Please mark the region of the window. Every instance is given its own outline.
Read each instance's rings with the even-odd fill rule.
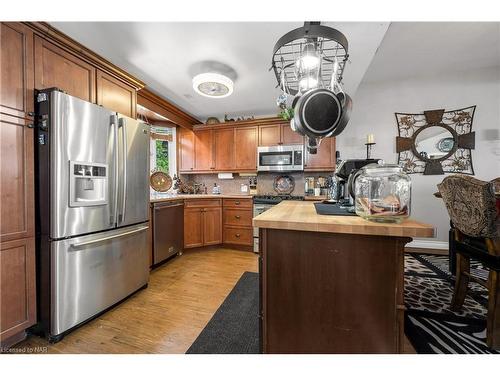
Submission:
[[[176,174],[176,129],[172,127],[159,127],[151,126],[150,153],[150,172],[161,171],[166,173],[172,177]]]

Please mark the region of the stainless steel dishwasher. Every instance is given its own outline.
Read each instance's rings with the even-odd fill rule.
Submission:
[[[183,247],[184,229],[184,204],[182,200],[155,203],[153,209],[154,214],[153,223],[153,265],[157,265],[172,256],[182,251]]]

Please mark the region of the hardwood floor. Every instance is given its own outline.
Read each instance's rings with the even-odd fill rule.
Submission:
[[[222,249],[213,250],[186,250],[182,256],[174,258],[166,264],[152,271],[148,288],[139,292],[118,306],[66,336],[61,342],[49,345],[45,339],[33,335],[15,347],[36,350],[36,352],[61,353],[184,353],[200,333],[237,282],[244,271],[258,272],[258,257],[254,253]],[[405,353],[415,353],[409,342],[405,339]]]
[[[244,271],[258,272],[258,257],[254,253],[232,250],[218,249],[206,251],[186,250],[183,255],[173,259],[166,264],[154,270],[151,274],[148,288],[139,292],[115,308],[71,333],[58,343],[50,345],[43,338],[31,337],[17,347],[48,347],[48,353],[185,353],[237,282]]]

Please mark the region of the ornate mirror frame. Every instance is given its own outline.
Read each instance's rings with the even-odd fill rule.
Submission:
[[[474,175],[471,150],[475,148],[475,134],[472,130],[473,119],[476,106],[449,111],[442,109],[425,111],[421,114],[395,113],[398,129],[398,135],[396,139],[396,151],[398,155],[398,162],[404,169],[406,173],[422,173],[426,175],[432,175],[448,173],[458,173]],[[450,132],[453,138],[453,147],[444,156],[434,159],[426,158],[417,151],[416,139],[419,133],[431,127],[440,127]]]

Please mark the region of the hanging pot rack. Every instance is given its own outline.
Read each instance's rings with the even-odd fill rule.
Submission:
[[[333,28],[321,25],[320,22],[305,22],[303,26],[293,30],[282,36],[277,42],[274,47],[271,68],[274,72],[278,83],[276,87],[280,87],[284,93],[296,96],[299,92],[299,83],[296,74],[295,63],[300,56],[303,48],[306,43],[314,42],[320,58],[319,75],[319,87],[334,89],[331,87],[333,80],[341,85],[344,69],[349,57],[348,50],[348,41],[344,34]],[[335,69],[337,71],[337,77],[331,78]],[[336,60],[338,65],[335,67]]]

